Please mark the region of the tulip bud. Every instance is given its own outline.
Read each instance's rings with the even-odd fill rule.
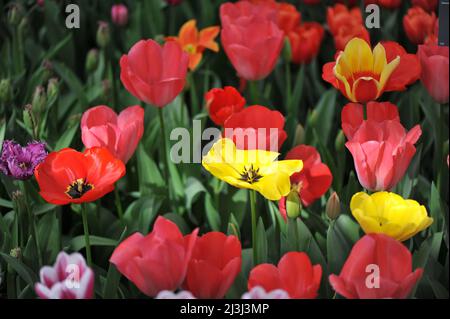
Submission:
[[[13,3],[10,7],[9,11],[8,12],[8,23],[12,26],[17,26],[20,22],[22,20],[23,14],[23,10],[22,6],[18,3]]]
[[[339,130],[339,131],[336,137],[335,142],[335,149],[337,152],[341,152],[344,150],[345,144],[345,136],[342,130]]]
[[[6,103],[10,101],[12,96],[12,94],[11,81],[8,79],[2,79],[0,82],[0,103]]]
[[[284,43],[282,54],[283,58],[286,62],[290,62],[292,58],[292,51],[290,42],[288,38],[286,37],[285,36]]]
[[[10,254],[11,257],[18,259],[21,257],[21,251],[20,247],[16,247],[16,248],[11,249]]]
[[[329,199],[328,200],[326,206],[326,213],[328,217],[332,220],[333,220],[337,219],[340,214],[341,210],[340,204],[340,200],[336,192],[333,192]]]
[[[97,24],[99,25],[97,31],[96,37],[97,41],[97,45],[101,48],[106,48],[110,41],[110,29],[108,23],[104,22],[105,21],[101,21]]]
[[[57,78],[52,78],[48,81],[47,88],[47,97],[50,101],[51,100],[57,96],[59,92],[59,82]]]
[[[38,119],[44,111],[47,103],[47,97],[45,89],[43,86],[37,86],[35,90],[34,95],[33,93],[32,103],[34,114]]]
[[[318,114],[316,110],[313,110],[309,116],[308,119],[308,123],[311,127],[315,127],[317,123]]]
[[[304,127],[300,124],[298,124],[296,128],[294,141],[294,145],[300,145],[304,143],[305,131]]]
[[[288,195],[286,199],[286,208],[287,216],[290,218],[296,218],[300,215],[301,209],[301,201],[297,190],[294,187]]]
[[[42,64],[42,67],[44,71],[43,80],[44,82],[48,80],[53,74],[53,64],[48,60],[44,60]]]
[[[87,73],[91,73],[97,69],[99,60],[99,53],[97,49],[91,49],[88,53],[86,58],[86,62],[85,67]]]
[[[125,5],[121,4],[117,4],[112,6],[111,11],[111,18],[114,24],[118,25],[119,26],[123,26],[127,24],[128,20],[128,9]]]
[[[31,104],[27,104],[24,108],[23,115],[23,121],[26,127],[32,131],[33,132],[34,132],[36,127],[35,123],[35,119],[33,113],[33,108]]]

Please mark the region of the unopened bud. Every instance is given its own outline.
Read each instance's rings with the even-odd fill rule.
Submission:
[[[85,66],[86,70],[87,73],[91,73],[97,69],[98,65],[99,58],[99,54],[98,50],[94,48],[89,51],[86,57],[86,62]]]
[[[296,128],[295,134],[294,145],[295,146],[300,145],[304,143],[305,131],[304,127],[300,124],[298,124]]]
[[[18,191],[13,191],[12,194],[12,200],[14,201],[18,201],[22,198],[23,194],[20,190],[16,190]]]
[[[11,81],[8,79],[2,79],[0,82],[0,102],[3,103],[7,103],[11,100],[12,96],[12,92]]]
[[[341,210],[340,204],[340,200],[336,192],[333,192],[329,199],[328,200],[326,206],[326,213],[328,217],[332,220],[333,220],[337,219],[340,214]]]
[[[33,111],[35,116],[40,117],[40,116],[45,110],[46,105],[47,101],[47,97],[45,88],[42,86],[37,86],[34,92],[32,100]]]
[[[316,110],[313,110],[310,114],[308,118],[308,124],[313,127],[315,127],[317,123],[318,114]]]
[[[43,79],[44,82],[51,78],[51,77],[53,74],[53,64],[48,60],[44,60],[42,64],[42,67],[44,72]]]
[[[285,37],[284,42],[284,44],[282,54],[283,58],[286,62],[290,62],[292,58],[292,51],[290,42],[288,37]]]
[[[50,100],[57,96],[59,92],[59,82],[57,78],[52,78],[48,81],[47,88],[47,98]]]
[[[118,25],[119,26],[124,26],[127,24],[128,20],[128,8],[123,4],[117,4],[112,6],[111,11],[111,18],[114,24]]]
[[[110,29],[108,23],[103,21],[100,21],[98,24],[97,35],[96,33],[97,45],[101,48],[106,48],[110,41]]]
[[[23,121],[26,127],[33,132],[34,132],[35,128],[36,128],[34,115],[33,112],[33,108],[31,104],[27,104],[24,108],[23,115]]]
[[[287,216],[292,219],[296,218],[300,215],[301,211],[301,202],[299,194],[297,190],[296,189],[292,189],[290,193],[288,195],[286,199],[286,208]]]
[[[18,3],[13,3],[12,5],[11,3],[8,13],[8,23],[12,26],[17,26],[20,22],[22,20],[23,14],[23,10],[22,6]]]
[[[336,137],[335,142],[335,149],[337,152],[341,152],[344,150],[345,144],[345,136],[342,130],[339,130],[339,131]]]

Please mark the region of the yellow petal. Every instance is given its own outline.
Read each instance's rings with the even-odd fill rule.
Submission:
[[[354,38],[348,42],[344,50],[344,55],[349,64],[352,68],[352,73],[355,73],[373,70],[374,60],[373,54],[370,46],[365,40],[358,38]]]

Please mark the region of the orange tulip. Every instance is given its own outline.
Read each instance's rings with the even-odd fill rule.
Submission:
[[[204,50],[208,49],[214,52],[219,52],[219,47],[218,43],[214,41],[220,31],[220,26],[214,26],[208,27],[199,31],[196,26],[196,20],[193,19],[186,22],[181,28],[177,37],[167,37],[165,41],[175,41],[180,44],[183,50],[189,54],[189,68],[191,71],[195,69],[202,60]]]

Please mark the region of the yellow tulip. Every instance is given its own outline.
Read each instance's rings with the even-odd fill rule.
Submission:
[[[224,138],[217,141],[202,160],[203,167],[216,177],[235,187],[256,190],[263,196],[270,200],[278,200],[282,197],[288,195],[290,188],[290,176],[295,173],[300,172],[303,167],[303,162],[300,160],[290,160],[276,161],[280,153],[263,150],[238,150],[232,140]]]
[[[427,212],[425,207],[414,200],[404,199],[400,196],[394,193],[384,192],[378,192],[371,195],[361,192],[359,192],[352,197],[350,206],[352,213],[366,234],[375,233],[382,233],[399,241],[404,241],[412,237],[432,224],[433,219],[427,216]]]

